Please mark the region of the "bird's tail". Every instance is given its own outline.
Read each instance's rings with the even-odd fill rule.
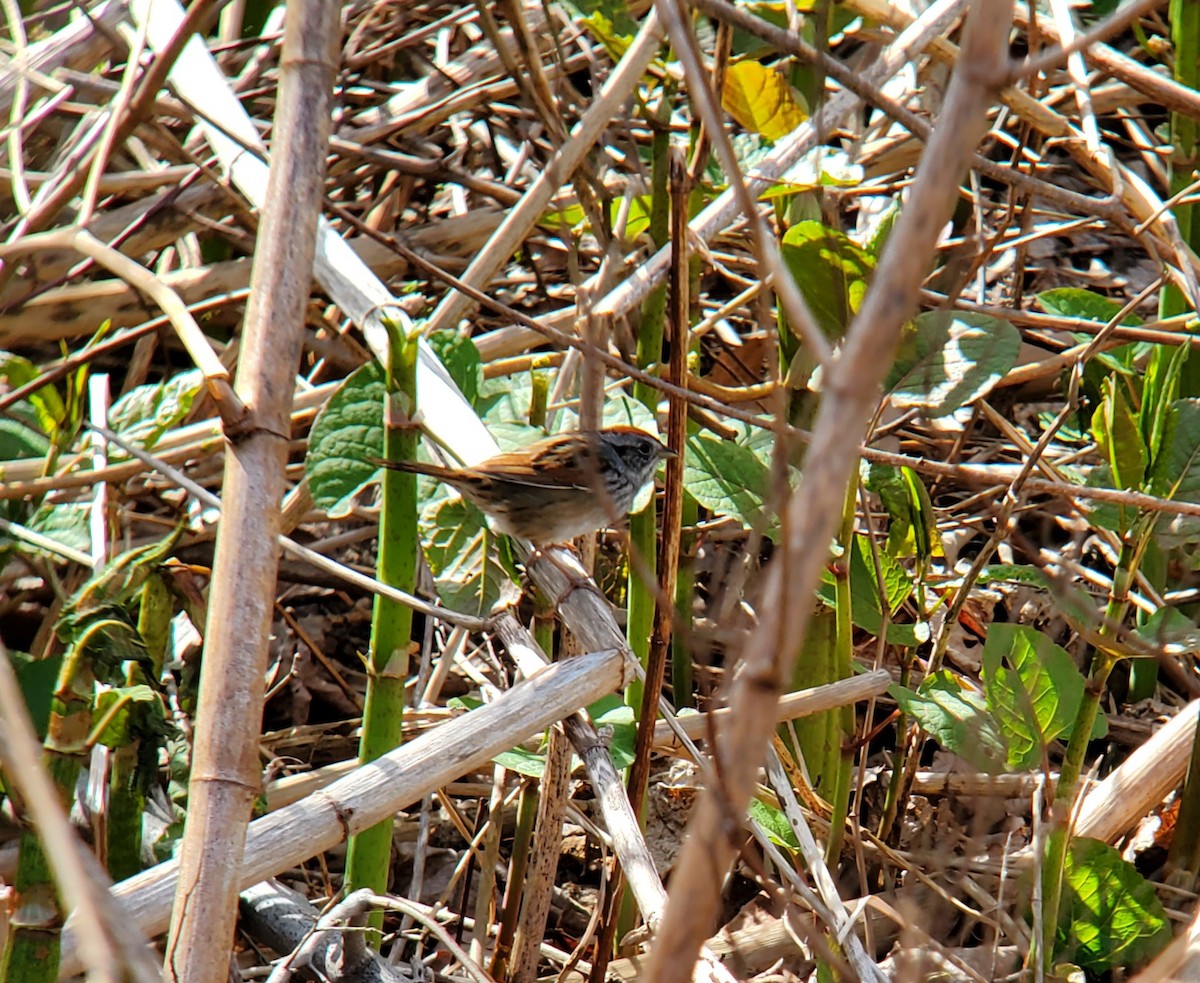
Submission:
[[[413,461],[395,461],[371,457],[367,460],[374,465],[392,470],[429,476],[441,480],[453,477],[455,471],[445,467],[428,463]]]

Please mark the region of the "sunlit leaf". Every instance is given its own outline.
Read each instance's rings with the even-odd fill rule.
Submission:
[[[820,327],[831,338],[840,338],[860,306],[865,295],[869,278],[875,267],[874,257],[842,232],[827,227],[816,221],[802,221],[789,228],[783,237],[782,252],[786,263]]]
[[[987,701],[1003,731],[1008,749],[1007,761],[1010,767],[1021,770],[1037,767],[1043,762],[1046,750],[1052,742],[1069,730],[1075,719],[1084,692],[1084,679],[1068,653],[1031,626],[1000,623],[990,626],[983,652],[983,677]]]
[[[796,94],[778,69],[747,59],[730,65],[726,72],[721,104],[741,126],[774,141],[779,140],[805,121],[807,117]]]
[[[509,572],[501,561],[498,546],[505,540],[488,527],[484,513],[463,499],[442,496],[427,502],[421,512],[419,524],[425,555],[434,576],[438,594],[446,605],[460,612],[481,615],[488,613],[499,599],[502,587],[511,580]]]
[[[1063,899],[1056,941],[1058,954],[1097,974],[1138,964],[1156,954],[1170,941],[1172,934],[1169,921],[1152,885],[1112,847],[1100,841],[1083,837],[1072,839],[1064,873]]]
[[[894,406],[919,408],[932,417],[945,416],[989,392],[1015,365],[1020,350],[1020,334],[1010,323],[1001,319],[975,313],[938,311],[921,314],[914,321],[914,329],[907,338],[887,384]]]
[[[310,433],[308,454],[305,463],[310,492],[317,508],[325,509],[332,518],[348,514],[356,494],[376,475],[378,468],[369,460],[383,455],[383,408],[386,389],[383,372],[377,363],[371,362],[352,373],[329,399],[315,420]]]
[[[910,715],[940,744],[980,770],[990,774],[1003,773],[1006,769],[1007,751],[1006,744],[982,694],[960,683],[946,670],[940,670],[926,677],[916,693],[895,683],[888,691],[898,702],[902,710]]]

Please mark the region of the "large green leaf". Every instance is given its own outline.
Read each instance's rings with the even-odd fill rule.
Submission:
[[[110,748],[118,748],[126,746],[149,730],[164,734],[169,726],[163,703],[159,695],[147,684],[120,687],[98,686],[95,709],[97,718],[106,717],[106,725],[99,736],[99,742]]]
[[[1176,501],[1200,504],[1200,399],[1180,399],[1172,403],[1169,422],[1164,429],[1160,451],[1151,468],[1149,491],[1153,494]],[[1192,516],[1172,516],[1165,513],[1158,521],[1155,531],[1161,545],[1168,547],[1200,542],[1200,520]]]
[[[43,458],[48,454],[51,446],[49,439],[33,427],[17,419],[0,419],[0,462],[34,458]]]
[[[64,421],[66,414],[65,405],[56,388],[48,384],[34,389],[25,400],[7,410],[6,415],[10,417],[24,417],[26,409],[30,411],[38,429],[45,436],[53,436]],[[28,359],[8,352],[0,351],[0,379],[8,384],[7,389],[14,390],[32,382],[41,375],[41,370]]]
[[[1107,462],[1117,487],[1124,489],[1135,489],[1141,486],[1148,463],[1148,457],[1138,420],[1125,395],[1122,381],[1114,376],[1108,376],[1102,386],[1103,400],[1092,417],[1092,432],[1100,453]]]
[[[66,414],[63,402],[54,386],[47,385],[35,389],[27,399],[20,400],[8,408],[0,419],[0,462],[45,457],[49,454],[52,440]],[[6,383],[3,389],[14,390],[35,380],[39,374],[37,367],[27,359],[7,352],[0,352],[0,383]]]
[[[734,517],[747,527],[770,533],[764,502],[769,476],[768,467],[751,448],[739,443],[728,441],[708,432],[690,435],[686,446],[684,479],[687,490],[701,506],[717,515]]]
[[[869,278],[875,267],[875,256],[843,233],[814,221],[802,221],[788,229],[782,240],[782,254],[817,323],[829,338],[840,338],[860,307],[866,292]]]
[[[1093,321],[1099,324],[1107,324],[1119,313],[1123,305],[1114,300],[1082,288],[1065,287],[1051,289],[1038,294],[1036,300],[1045,312],[1059,317]],[[1113,372],[1130,378],[1140,375],[1137,366],[1153,346],[1143,343],[1135,343],[1096,353],[1085,368],[1084,390],[1091,396],[1106,372]],[[1144,323],[1136,314],[1128,313],[1120,323],[1127,326],[1136,326]],[[1078,343],[1087,343],[1093,335],[1077,332],[1072,334]]]
[[[470,338],[456,331],[446,330],[431,333],[427,339],[438,358],[469,403],[475,404],[483,378],[482,362],[477,348]]]
[[[783,811],[756,798],[751,798],[748,809],[750,818],[759,824],[767,834],[768,838],[778,847],[794,851],[799,849],[799,843],[794,830]]]
[[[488,528],[484,514],[473,505],[459,498],[440,497],[426,503],[422,510],[419,524],[426,558],[433,573],[438,594],[447,606],[459,612],[481,616],[489,613],[500,598],[502,587],[512,579],[501,559],[499,551],[490,547],[502,538]]]
[[[85,553],[89,552],[91,546],[90,519],[93,506],[91,501],[67,502],[47,500],[40,505],[28,524],[30,528],[59,543]],[[44,552],[38,547],[27,543],[21,547],[26,551],[36,553]]]
[[[1112,320],[1120,311],[1123,305],[1111,299],[1082,288],[1064,287],[1043,291],[1037,295],[1037,301],[1046,312],[1061,317],[1089,320],[1104,324]],[[1138,326],[1144,322],[1136,315],[1131,313],[1126,315],[1120,323],[1126,326]]]
[[[945,416],[989,392],[1015,366],[1020,347],[1020,335],[1010,323],[1001,319],[975,313],[935,311],[919,315],[903,342],[897,361],[885,385],[895,406],[920,408],[929,417]]]
[[[1041,765],[1050,743],[1069,730],[1075,718],[1084,691],[1084,680],[1068,653],[1031,626],[1000,623],[990,626],[982,655],[985,695],[1006,739],[1009,766],[1020,771]]]
[[[987,706],[983,695],[959,683],[949,671],[943,669],[929,675],[915,693],[894,683],[888,691],[897,701],[903,711],[911,716],[943,747],[953,752],[981,771],[991,774],[1003,773],[1006,769],[1007,750],[1005,740]]]
[[[108,413],[109,427],[127,440],[147,448],[152,447],[165,432],[181,423],[189,411],[196,396],[203,386],[203,377],[199,370],[193,370],[175,375],[165,382],[138,386],[116,401]]]
[[[320,411],[311,429],[305,467],[314,504],[336,518],[348,514],[355,496],[376,475],[378,468],[368,460],[383,455],[383,409],[386,387],[382,368],[373,362],[361,367],[348,377]]]
[[[892,556],[914,556],[923,561],[944,555],[935,513],[928,492],[920,478],[912,469],[872,463],[868,465],[863,462],[864,479],[868,489],[878,495],[891,520],[888,535],[886,550]]]
[[[1065,866],[1063,898],[1056,940],[1058,954],[1094,973],[1129,967],[1148,959],[1161,950],[1171,939],[1170,923],[1152,885],[1112,847],[1100,841],[1087,838],[1074,838],[1070,845]]]
[[[19,685],[32,721],[40,739],[45,737],[57,680],[63,659],[61,651],[49,658],[37,659],[27,653],[9,649],[8,654],[13,663]]]
[[[851,618],[854,624],[877,636],[883,630],[883,609],[880,602],[886,598],[889,618],[912,592],[912,578],[898,560],[882,550],[879,555],[878,573],[882,574],[883,588],[882,592],[869,537],[857,536],[850,554]],[[928,640],[929,630],[926,624],[896,624],[888,622],[887,639],[890,643],[914,647]],[[828,607],[836,607],[834,575],[826,570],[818,589],[818,595]]]

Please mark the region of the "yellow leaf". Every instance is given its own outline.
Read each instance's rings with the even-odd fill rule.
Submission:
[[[772,141],[780,139],[808,118],[791,87],[779,71],[754,61],[742,61],[730,66],[727,71],[722,96],[722,105],[740,125]]]

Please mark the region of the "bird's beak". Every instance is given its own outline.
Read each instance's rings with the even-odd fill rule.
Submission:
[[[672,449],[663,445],[660,454],[663,459],[671,459],[677,457],[678,453]]]

